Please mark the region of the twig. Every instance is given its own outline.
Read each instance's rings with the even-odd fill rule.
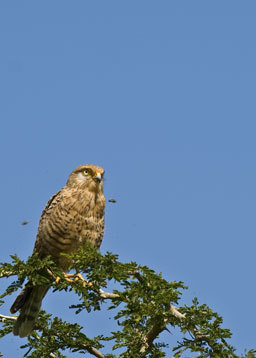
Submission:
[[[16,275],[16,274],[10,271],[6,271],[1,273],[0,274],[0,278],[13,276]]]
[[[4,323],[6,321],[9,320],[15,321],[17,318],[17,316],[7,316],[0,314],[0,320],[1,318]]]
[[[131,275],[132,275],[137,278],[140,283],[143,283],[145,280],[141,275],[139,270],[138,269],[133,271],[128,271],[128,274]]]
[[[46,271],[53,280],[56,281],[56,277],[57,278],[50,269],[46,267]]]
[[[185,319],[185,314],[180,313],[178,308],[175,306],[171,304],[170,307],[170,309],[173,315],[177,318],[181,320]]]
[[[51,358],[57,358],[57,357],[54,353],[50,353],[49,356]],[[40,341],[41,337],[36,333],[35,334],[36,338]]]
[[[105,358],[105,355],[103,354],[95,348],[86,346],[87,345],[83,345],[80,347],[86,350],[93,355],[98,358]]]
[[[112,293],[107,292],[102,290],[102,289],[99,290],[100,296],[101,298],[106,299],[115,299],[121,297],[118,294]]]

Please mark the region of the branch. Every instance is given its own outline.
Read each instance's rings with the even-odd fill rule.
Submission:
[[[50,358],[57,358],[57,356],[55,354],[51,353],[49,355]],[[39,341],[39,343],[41,338],[36,332],[35,334],[36,336]]]
[[[165,318],[163,322],[161,319],[157,319],[153,326],[143,338],[144,343],[143,344],[140,350],[140,353],[145,354],[147,350],[152,344],[154,340],[162,331],[166,329],[166,325],[168,324],[168,320],[166,319]]]
[[[106,299],[115,299],[121,297],[118,294],[112,293],[107,292],[102,290],[102,289],[99,290],[100,296],[101,298]]]
[[[81,348],[86,350],[93,355],[98,358],[105,358],[105,355],[103,354],[95,348],[86,346],[87,345],[82,345]]]
[[[157,320],[153,326],[146,335],[143,339],[144,343],[140,350],[140,353],[145,353],[147,349],[151,346],[154,340],[161,332],[165,330],[167,325],[170,322],[166,319],[164,321],[160,320]],[[107,292],[101,289],[99,290],[100,296],[101,298],[106,299],[116,299],[120,297],[118,294]],[[170,306],[170,310],[173,316],[180,320],[184,320],[185,319],[185,315],[179,312],[179,309],[175,306],[171,304]],[[140,275],[140,272],[136,270],[137,271],[132,271],[128,273],[136,277],[140,283],[144,282],[144,278]],[[194,328],[193,332],[195,336],[199,334],[201,332],[195,329]],[[99,356],[96,355],[96,357],[104,357],[103,355]],[[203,337],[201,334],[200,338],[202,339]]]
[[[152,344],[154,340],[162,331],[166,329],[166,326],[169,322],[166,318],[163,325],[163,321],[157,320],[153,326],[149,331],[145,337],[143,338],[144,342],[144,343],[140,350],[140,353],[145,353],[146,351]],[[173,315],[174,316],[178,319],[181,320],[185,319],[185,315],[179,312],[179,309],[175,306],[171,304],[170,306],[170,310]],[[115,299],[120,297],[118,294],[106,292],[100,289],[100,294],[101,298],[106,299]],[[143,279],[139,273],[140,272],[131,272],[132,275],[136,276],[137,279],[141,282]],[[193,331],[194,335],[199,333],[196,329]],[[202,335],[200,338],[203,339]]]
[[[164,321],[157,320],[153,326],[149,331],[143,338],[144,343],[140,350],[140,353],[145,353],[147,349],[151,346],[156,337],[163,331],[165,330],[169,320],[165,319]],[[104,291],[101,288],[99,291],[101,299],[116,299],[120,297],[118,294],[113,293]],[[185,314],[179,313],[179,308],[171,304],[170,306],[170,310],[173,316],[180,320],[180,321],[186,318]],[[195,337],[197,339],[206,341],[209,345],[209,338],[207,335],[203,335],[195,326],[191,332]],[[135,271],[134,272],[130,272],[130,274],[135,276],[140,282],[144,281],[139,272]],[[101,358],[105,357],[99,352],[97,353],[101,355],[97,355],[95,356]],[[95,355],[94,353],[87,348],[84,348],[90,353]]]
[[[145,355],[145,354],[147,350],[152,344],[155,339],[160,333],[166,329],[166,326],[169,322],[168,318],[163,320],[157,319],[159,320],[156,320],[153,326],[143,338],[144,343],[143,344],[139,352]],[[195,326],[192,330],[192,332],[196,339],[205,341],[211,346],[209,339],[209,336],[205,335],[203,335]],[[171,304],[170,306],[170,310],[173,315],[174,316],[178,319],[180,320],[184,320],[186,318],[185,314],[180,313],[178,308],[175,306]]]
[[[105,355],[103,354],[95,348],[94,347],[90,347],[86,345],[81,345],[80,348],[83,349],[87,350],[88,352],[98,358],[105,358]],[[2,321],[3,322],[10,320],[11,321],[15,321],[17,320],[17,316],[8,316],[0,314],[0,318]],[[49,358],[56,358],[56,355],[52,353],[51,352]],[[40,341],[41,337],[36,333],[35,334],[36,336],[39,341]],[[106,293],[103,291],[105,295],[116,295],[114,294],[110,294]],[[107,297],[105,298],[109,298],[111,297]]]
[[[151,329],[146,333],[142,339],[143,343],[140,349],[140,353],[142,354],[142,357],[144,357],[146,353],[157,337],[161,332],[167,329],[166,326],[170,323],[171,319],[164,319],[160,317],[156,318]],[[87,345],[79,345],[80,348],[87,350],[91,354],[98,358],[105,358],[105,355],[99,351],[95,348]],[[112,300],[116,299],[120,299],[119,295],[115,293],[105,291],[100,288],[99,294],[102,299],[108,299]],[[195,327],[189,330],[194,336],[197,339],[206,341],[209,345],[209,337],[201,333],[200,330]],[[185,314],[179,313],[179,308],[171,304],[170,305],[170,311],[172,315],[180,321],[184,320],[186,318]],[[136,278],[141,284],[145,283],[145,278],[141,276],[139,270],[129,271],[128,273]],[[18,318],[15,316],[5,316],[0,314],[0,319],[4,322],[8,320],[14,321]],[[15,274],[9,271],[5,271],[0,274],[0,278],[3,277],[8,277]],[[52,279],[56,281],[56,277],[55,276],[50,269],[46,268],[47,272]],[[90,285],[81,275],[80,277],[82,280]],[[50,356],[52,358],[57,358],[52,352]],[[38,339],[40,339],[40,336],[36,334]]]
[[[8,321],[6,320],[10,320],[15,321],[17,318],[17,316],[7,316],[0,314],[0,318],[2,321],[3,322]]]
[[[1,273],[0,274],[0,278],[13,276],[16,275],[16,274],[10,271],[5,271]]]
[[[185,315],[179,312],[179,309],[175,306],[171,304],[170,307],[171,313],[177,318],[181,320],[185,319]]]

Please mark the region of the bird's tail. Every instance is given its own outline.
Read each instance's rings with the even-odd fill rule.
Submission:
[[[35,286],[33,287],[25,286],[19,294],[13,304],[10,310],[11,313],[16,313],[20,308],[20,314],[13,328],[13,334],[22,337],[28,336],[32,332],[37,317],[40,310],[41,304],[44,297],[51,285],[42,285],[40,286]]]

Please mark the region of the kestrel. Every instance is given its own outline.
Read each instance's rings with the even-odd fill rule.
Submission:
[[[66,184],[61,190],[51,197],[42,213],[40,220],[35,244],[33,252],[38,254],[42,259],[50,255],[60,269],[66,272],[70,264],[69,260],[64,256],[59,254],[64,253],[71,254],[89,242],[98,249],[103,239],[104,229],[104,222],[105,200],[103,189],[103,177],[104,171],[101,167],[94,165],[81,165],[71,173]],[[12,314],[20,310],[20,314],[14,326],[13,331],[14,335],[22,337],[28,336],[32,331],[44,297],[50,286],[46,285],[34,286],[26,285],[18,295],[10,310]]]

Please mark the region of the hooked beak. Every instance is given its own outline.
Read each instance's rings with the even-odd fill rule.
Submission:
[[[94,180],[98,182],[99,184],[101,182],[102,178],[101,174],[100,173],[96,173],[95,177],[94,175]]]

